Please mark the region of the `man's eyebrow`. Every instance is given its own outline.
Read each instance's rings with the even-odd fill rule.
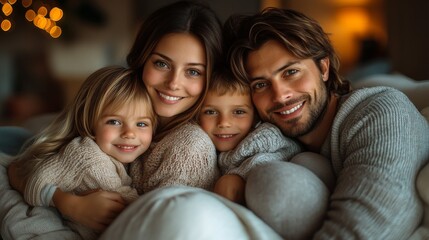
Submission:
[[[289,67],[293,65],[302,62],[299,60],[295,60],[287,63],[274,71],[271,75],[272,76],[273,76],[284,70]],[[256,81],[259,80],[265,80],[269,78],[262,76],[258,76],[256,77],[250,78],[250,82]]]

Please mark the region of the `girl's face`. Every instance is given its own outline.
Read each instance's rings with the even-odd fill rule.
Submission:
[[[150,113],[147,109],[148,107],[145,102],[134,101],[129,104],[125,104],[118,108],[107,108],[102,114],[95,124],[95,141],[102,151],[123,163],[129,163],[133,161],[147,150],[151,143],[153,132],[153,124]]]
[[[187,110],[196,103],[202,92],[206,83],[206,58],[205,49],[203,45],[197,38],[190,34],[184,33],[173,33],[163,36],[149,57],[145,64],[143,69],[142,78],[147,88],[152,101],[155,112],[162,118],[168,118],[173,117]]]

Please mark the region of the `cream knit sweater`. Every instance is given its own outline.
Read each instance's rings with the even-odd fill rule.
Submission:
[[[37,206],[48,206],[51,202],[46,200],[46,193],[45,189],[50,186],[55,186],[66,192],[72,192],[77,194],[94,189],[100,189],[117,192],[129,203],[138,198],[137,191],[131,187],[131,179],[128,175],[124,166],[122,163],[104,153],[92,139],[77,137],[70,142],[60,153],[50,158],[45,160],[38,165],[27,182],[24,193],[24,198],[30,205]],[[95,239],[97,234],[89,229],[77,224],[67,223],[85,239]]]
[[[152,144],[151,148],[145,152],[142,159],[132,162],[130,170],[130,174],[133,179],[133,185],[138,191],[140,195],[160,187],[176,185],[191,186],[211,190],[219,176],[219,169],[217,163],[217,157],[215,147],[208,135],[196,124],[192,123],[187,123],[177,129],[166,136],[160,141]]]

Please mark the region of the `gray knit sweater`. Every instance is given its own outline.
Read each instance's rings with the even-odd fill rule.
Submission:
[[[150,149],[146,151],[141,160],[134,161],[131,165],[130,174],[133,180],[133,184],[140,194],[165,186],[182,185],[202,188],[208,190],[212,190],[215,182],[219,177],[220,173],[217,163],[217,157],[215,147],[207,134],[197,125],[193,123],[187,123],[170,133],[158,142],[151,145]]]
[[[236,174],[247,180],[248,173],[253,167],[273,161],[289,161],[293,156],[302,151],[301,146],[295,141],[285,137],[277,127],[269,123],[262,123],[237,145],[237,147],[230,151],[220,153],[218,157],[219,166],[221,170],[222,174]]]
[[[315,234],[315,239],[405,239],[409,237],[419,224],[422,218],[423,208],[415,187],[416,176],[419,170],[429,159],[429,124],[404,94],[391,88],[381,87],[356,90],[351,94],[342,98],[331,131],[322,148],[322,154],[331,160],[337,179],[337,185],[332,194],[326,220],[321,229]]]
[[[76,194],[82,193],[89,190],[96,189],[118,192],[127,202],[131,202],[138,198],[137,190],[131,187],[131,178],[129,177],[123,164],[115,159],[104,153],[93,140],[87,137],[83,138],[77,137],[70,142],[61,152],[48,159],[45,160],[35,168],[26,185],[24,193],[24,198],[30,205],[37,206],[49,206],[50,202],[52,196],[43,196],[47,194],[45,189],[50,186],[55,186],[66,192],[72,192]],[[90,229],[74,223],[68,222],[71,227],[81,235],[83,239],[95,239],[98,235]]]

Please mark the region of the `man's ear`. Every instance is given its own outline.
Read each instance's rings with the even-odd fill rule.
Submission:
[[[326,58],[321,59],[319,63],[321,74],[322,79],[323,81],[327,81],[329,78],[329,70],[330,62],[328,57],[324,57]]]

